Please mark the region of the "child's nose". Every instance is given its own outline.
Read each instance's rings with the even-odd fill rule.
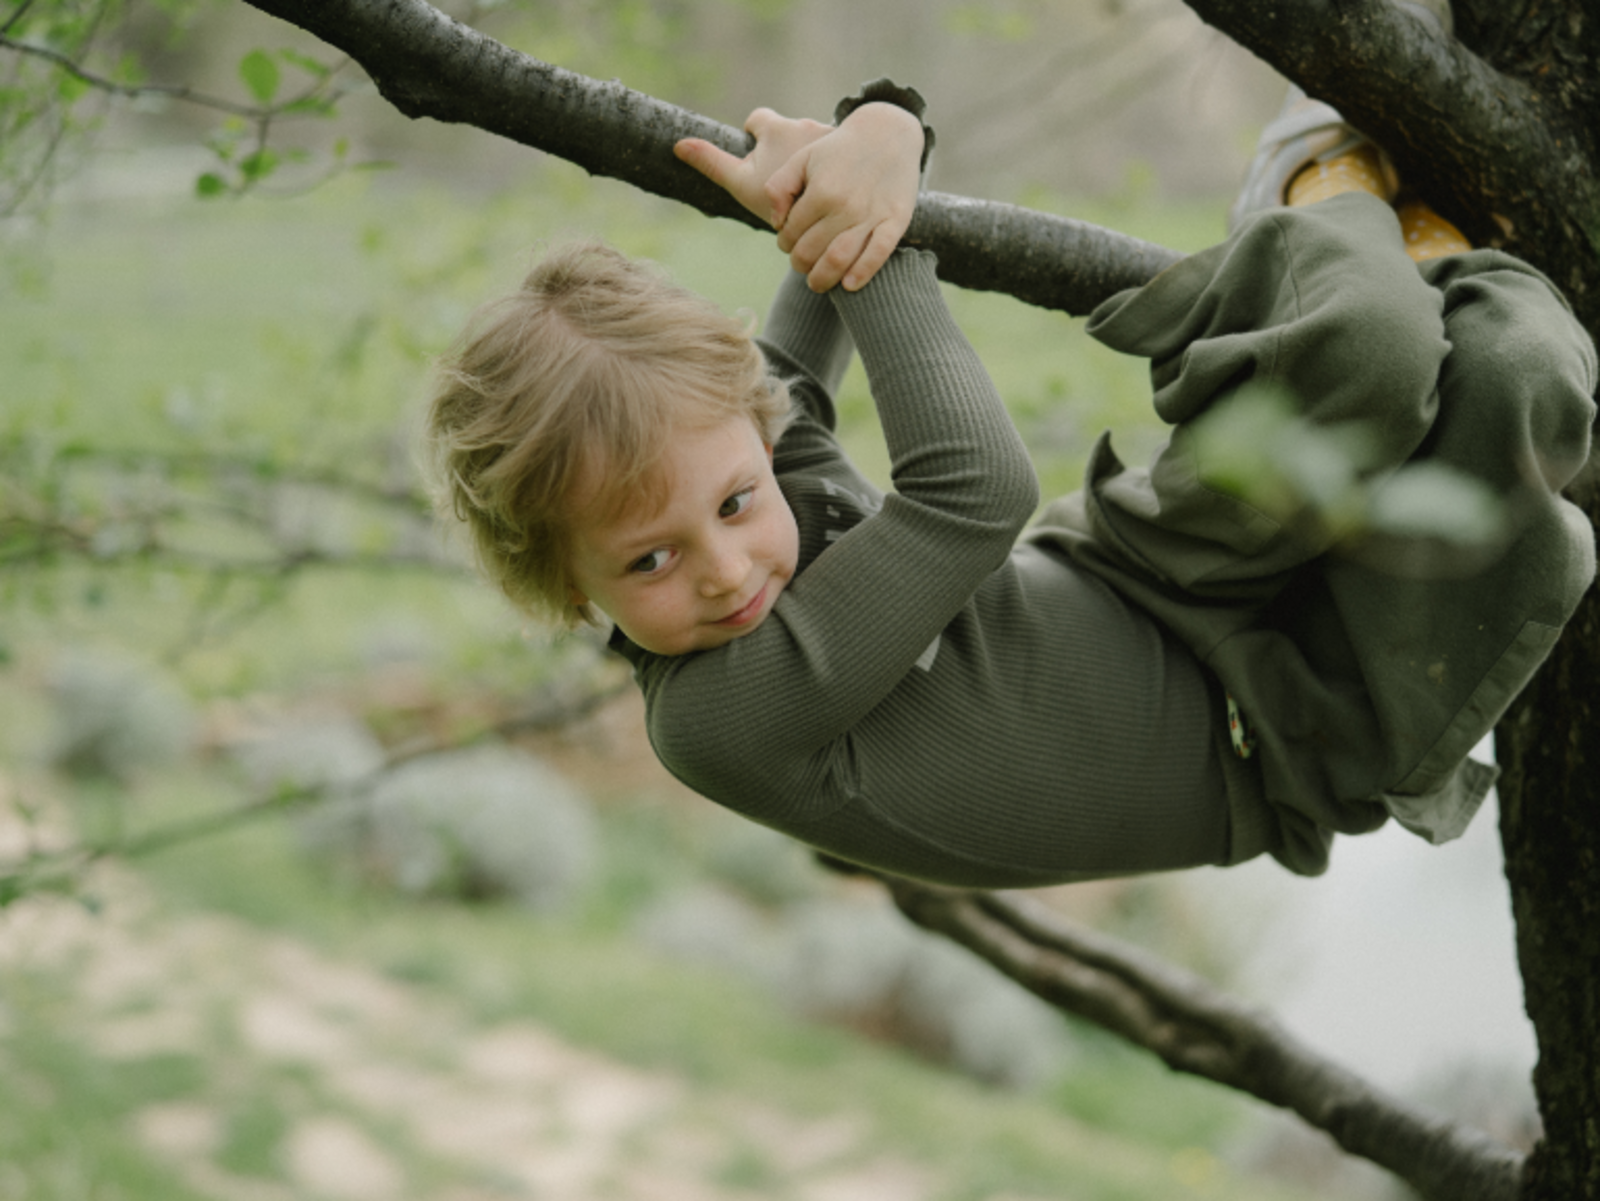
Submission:
[[[748,574],[750,560],[741,545],[727,544],[713,548],[708,557],[706,568],[702,578],[702,590],[704,595],[712,597],[738,591]]]

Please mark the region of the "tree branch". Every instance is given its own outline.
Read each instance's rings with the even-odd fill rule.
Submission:
[[[1600,187],[1595,180],[1593,111],[1549,90],[1557,85],[1534,74],[1519,78],[1503,72],[1455,38],[1443,38],[1390,0],[1303,0],[1291,6],[1272,0],[1185,0],[1195,12],[1319,98],[1327,100],[1393,155],[1402,174],[1481,245],[1501,244],[1549,274],[1565,290],[1591,330],[1600,324],[1600,300],[1593,281],[1600,278],[1600,235],[1590,231],[1600,218]]]
[[[369,73],[385,98],[408,116],[469,124],[570,161],[593,174],[618,179],[642,190],[684,203],[706,214],[766,228],[721,189],[675,158],[671,146],[682,137],[701,137],[742,155],[751,141],[740,131],[629,89],[616,81],[600,82],[523,55],[450,18],[422,0],[247,0],[252,6],[290,22],[348,53]],[[928,193],[922,198],[907,240],[939,254],[941,278],[961,287],[1009,293],[1029,303],[1082,316],[1113,292],[1143,283],[1181,256],[1170,250],[1085,223],[992,202]]]
[[[1519,1191],[1523,1159],[1480,1133],[1391,1097],[1303,1045],[1266,1014],[1225,995],[1205,981],[1138,949],[1069,924],[1037,902],[1018,895],[963,892],[889,878],[886,883],[899,908],[918,924],[957,941],[1054,1006],[1087,1019],[1152,1052],[1176,1070],[1198,1075],[1290,1110],[1333,1137],[1343,1149],[1390,1170],[1432,1201],[1512,1201]]]
[[[6,35],[20,23],[34,4],[36,0],[21,0],[17,7],[0,26],[0,36]]]

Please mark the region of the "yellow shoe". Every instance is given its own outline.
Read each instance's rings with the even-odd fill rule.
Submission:
[[[1300,88],[1292,85],[1280,114],[1264,129],[1244,183],[1229,212],[1228,227],[1231,232],[1250,213],[1286,204],[1288,186],[1306,167],[1338,158],[1372,145],[1385,199],[1392,200],[1398,189],[1398,178],[1387,156],[1358,131],[1349,125],[1332,105],[1308,97]]]

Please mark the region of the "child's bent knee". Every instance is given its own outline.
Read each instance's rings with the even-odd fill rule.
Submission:
[[[1466,280],[1451,289],[1452,307],[1448,328],[1452,348],[1449,370],[1451,403],[1476,413],[1493,412],[1502,438],[1524,447],[1526,482],[1537,482],[1554,491],[1566,485],[1587,460],[1595,413],[1596,361],[1594,347],[1583,330],[1541,279],[1521,272],[1499,272]]]

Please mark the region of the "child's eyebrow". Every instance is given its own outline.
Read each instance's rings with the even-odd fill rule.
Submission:
[[[596,539],[611,553],[626,557],[654,548],[671,537],[670,522],[662,517],[672,500],[674,489],[669,487],[663,490],[662,502],[655,514],[643,521],[631,521],[626,515],[626,511],[603,528],[616,531],[621,527],[631,525],[637,529],[638,533],[620,534],[613,538],[601,537]],[[754,486],[757,473],[750,465],[738,465],[723,476],[723,482],[717,489],[708,489],[712,506],[719,506],[722,501]]]

